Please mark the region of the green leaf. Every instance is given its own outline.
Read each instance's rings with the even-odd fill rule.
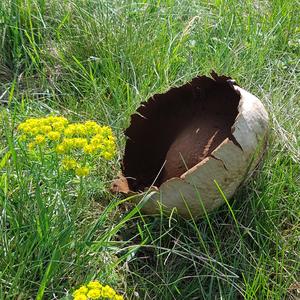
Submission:
[[[0,170],[2,170],[5,166],[11,155],[11,153],[9,150],[3,157],[0,162]]]

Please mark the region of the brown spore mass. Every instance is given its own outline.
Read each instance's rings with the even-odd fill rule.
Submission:
[[[123,174],[127,179],[130,190],[135,191],[141,191],[152,185],[159,186],[168,179],[175,177],[179,177],[189,169],[211,154],[211,152],[227,138],[234,140],[231,132],[231,128],[238,113],[238,107],[240,96],[233,88],[229,77],[220,77],[213,73],[211,78],[205,76],[197,77],[190,82],[178,88],[174,88],[163,94],[156,94],[141,105],[131,119],[131,124],[125,133],[128,138],[126,144],[122,168]]]

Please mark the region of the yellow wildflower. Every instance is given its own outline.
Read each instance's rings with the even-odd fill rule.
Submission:
[[[83,136],[87,134],[86,129],[84,125],[79,123],[75,123],[73,124],[69,124],[65,130],[64,129],[64,134],[71,137],[76,135],[79,136]]]
[[[84,285],[82,286],[76,290],[74,291],[73,295],[74,297],[80,294],[84,294],[83,295],[87,294],[88,290],[88,288]]]
[[[59,131],[60,132],[64,130],[65,126],[63,123],[59,122],[56,122],[52,124],[52,126],[55,131]]]
[[[63,144],[59,144],[58,146],[57,144],[55,151],[59,154],[64,154],[67,150],[66,146]]]
[[[124,297],[121,295],[115,295],[113,299],[114,300],[124,300]]]
[[[68,170],[73,170],[77,167],[77,163],[75,159],[70,158],[66,158],[62,160],[62,164],[65,169]]]
[[[77,294],[75,297],[74,295],[74,300],[88,300],[88,297],[84,294],[81,293]]]
[[[45,141],[45,136],[43,135],[37,135],[35,138],[35,143],[38,144],[43,144]]]
[[[62,143],[65,147],[66,148],[70,149],[73,145],[74,144],[73,139],[69,138],[64,138],[62,142]]]
[[[39,122],[39,118],[30,118],[26,120],[25,123],[26,124],[29,126],[38,126]]]
[[[59,123],[65,126],[68,124],[68,120],[66,118],[59,116],[51,116],[47,117],[47,121],[48,119],[51,124]]]
[[[106,160],[111,160],[115,154],[116,148],[115,138],[110,127],[106,126],[101,126],[94,121],[89,120],[83,123],[77,123],[69,124],[66,118],[58,116],[46,116],[48,117],[36,118],[30,118],[19,124],[17,128],[20,134],[19,139],[20,142],[28,142],[27,148],[32,151],[37,145],[41,145],[47,141],[55,141],[59,144],[47,143],[43,150],[46,152],[45,154],[51,153],[53,150],[60,155],[68,153],[74,157],[61,160],[61,163],[66,170],[75,170],[75,173],[79,176],[86,176],[90,173],[90,169],[86,166],[82,167],[75,162],[75,157],[83,161],[92,158],[88,155],[96,154],[101,157]]]
[[[99,299],[101,296],[101,291],[102,290],[98,289],[92,288],[94,289],[89,290],[87,294],[87,297],[91,299]]]
[[[91,289],[101,289],[102,287],[101,283],[99,281],[95,280],[96,281],[92,281],[87,284],[87,287]]]
[[[23,122],[19,124],[17,128],[17,130],[22,131],[27,127],[25,126],[27,126],[25,122]]]
[[[76,175],[83,177],[88,175],[90,173],[90,169],[87,167],[78,167],[75,171]]]
[[[64,124],[65,125],[67,125],[69,122],[67,118],[60,116],[59,118],[58,116],[58,121]]]
[[[36,118],[36,122],[39,124],[37,125],[41,127],[44,126],[49,126],[50,124],[50,123],[47,117],[43,117],[45,118]]]
[[[85,128],[87,133],[92,135],[93,134],[98,133],[101,128],[100,124],[99,126],[95,121],[86,121],[84,124]]]
[[[70,137],[74,135],[75,135],[76,131],[76,127],[75,124],[70,124],[65,128],[64,133],[66,136],[70,136]]]
[[[38,128],[34,127],[33,128],[29,128],[28,133],[30,133],[32,135],[37,135],[39,131]]]
[[[29,128],[28,124],[23,123],[19,125],[18,130],[24,132],[22,133],[28,134],[30,130],[30,126]],[[24,126],[21,126],[22,125]]]
[[[28,149],[31,150],[33,150],[35,148],[36,144],[35,142],[30,142],[28,145]]]
[[[23,128],[19,130],[23,131],[25,134],[30,134],[31,130],[31,128],[29,124],[25,124],[25,122],[22,127]]]
[[[59,140],[60,136],[60,133],[57,131],[50,131],[48,134],[48,138],[53,141],[55,141]]]
[[[45,134],[50,132],[52,129],[52,127],[48,125],[43,125],[42,127],[41,125],[40,132]]]
[[[95,121],[89,120],[84,123],[84,124],[87,129],[90,128],[92,128],[99,127],[99,126]]]
[[[115,290],[111,287],[107,285],[104,288],[103,286],[102,292],[102,296],[108,298],[113,298],[116,294]]]
[[[91,144],[95,145],[99,145],[103,142],[103,138],[101,134],[98,134],[94,136],[91,140]]]
[[[51,120],[52,116],[48,116],[40,118],[39,119],[40,123],[44,125],[49,125],[53,122]]]
[[[109,160],[111,160],[113,158],[114,154],[114,152],[105,151],[101,153],[101,155],[104,159]]]
[[[91,154],[95,153],[97,149],[96,146],[92,145],[93,144],[89,144],[85,146],[84,147],[83,149],[86,154]]]
[[[74,138],[72,139],[75,147],[80,148],[84,148],[88,143],[87,139],[83,138]]]
[[[79,135],[86,135],[86,130],[84,125],[79,123],[77,123],[76,126],[76,134]]]
[[[109,139],[107,140],[103,143],[107,146],[105,147],[114,148],[115,146],[115,142],[113,140]]]
[[[85,147],[88,143],[87,139],[83,138],[65,138],[63,141],[63,143],[68,149],[81,148]]]

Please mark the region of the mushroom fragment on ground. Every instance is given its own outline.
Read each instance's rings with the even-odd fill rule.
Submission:
[[[122,193],[143,195],[143,192],[151,191],[143,204],[142,210],[148,214],[155,214],[162,209],[169,214],[175,207],[179,215],[187,218],[200,216],[218,207],[224,203],[220,189],[228,199],[232,197],[236,190],[248,175],[254,170],[261,158],[266,144],[268,125],[268,115],[263,105],[259,99],[236,84],[230,77],[220,76],[213,72],[211,78],[204,76],[199,76],[183,86],[173,88],[162,94],[156,94],[138,108],[136,113],[131,116],[131,123],[125,132],[127,139],[122,165],[122,176],[113,183],[113,191]]]

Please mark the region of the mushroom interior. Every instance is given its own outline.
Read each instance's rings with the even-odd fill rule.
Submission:
[[[234,140],[231,129],[238,114],[238,108],[240,96],[228,81],[229,77],[219,77],[213,74],[214,79],[203,76],[195,78],[190,82],[178,88],[174,88],[163,94],[157,94],[141,105],[131,119],[131,123],[125,133],[128,138],[126,144],[122,168],[123,174],[127,179],[130,190],[137,192],[153,185],[158,187],[164,182],[173,177],[178,177],[210,155],[213,150],[227,138]]]

